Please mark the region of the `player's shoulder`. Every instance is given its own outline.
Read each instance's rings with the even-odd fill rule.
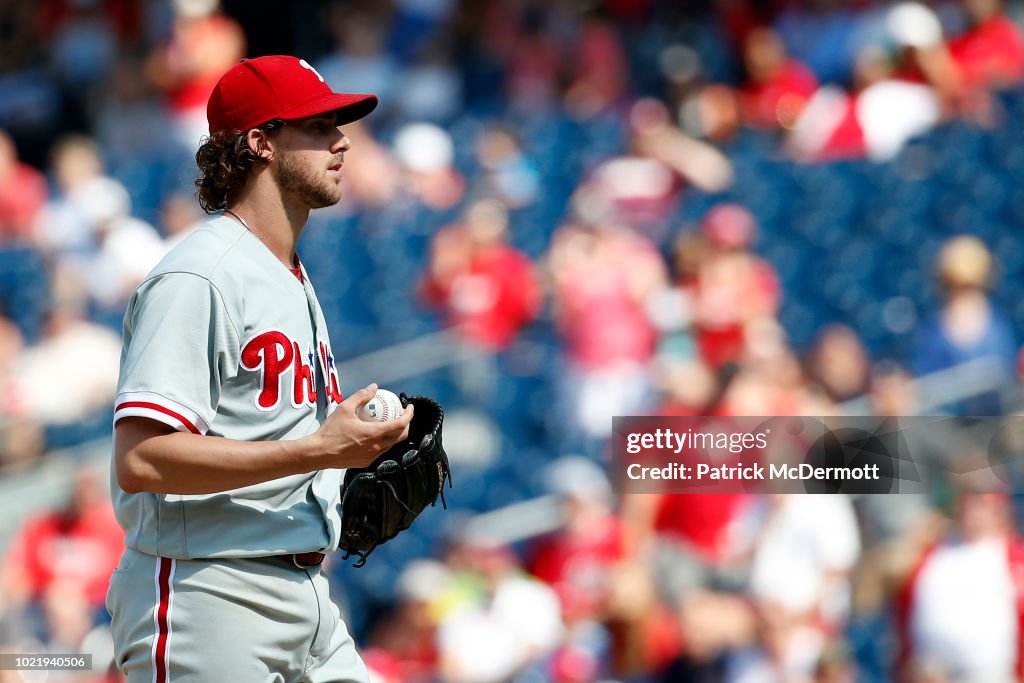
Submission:
[[[220,279],[225,271],[223,265],[246,231],[237,222],[219,215],[201,224],[171,250],[153,270],[147,278],[150,279],[174,273],[182,273],[191,274],[212,281]]]

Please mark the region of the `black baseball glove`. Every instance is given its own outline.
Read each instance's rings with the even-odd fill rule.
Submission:
[[[449,461],[442,444],[443,408],[433,399],[422,396],[407,397],[404,393],[399,396],[404,408],[410,404],[416,406],[407,439],[393,446],[365,468],[348,468],[342,485],[340,550],[346,552],[344,560],[356,554],[360,559],[354,566],[362,567],[370,553],[379,545],[391,539],[410,526],[417,516],[429,505],[434,506],[439,495],[445,508],[444,484],[452,485]]]

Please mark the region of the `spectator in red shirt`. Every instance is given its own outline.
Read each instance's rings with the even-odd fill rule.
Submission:
[[[62,509],[30,518],[16,535],[8,552],[5,564],[5,591],[16,603],[43,602],[51,588],[56,587],[63,591],[73,590],[80,594],[94,611],[103,608],[109,579],[123,552],[124,534],[117,522],[98,475],[83,469],[77,476],[69,504]]]
[[[791,128],[806,103],[818,88],[817,80],[812,71],[800,62],[788,56],[784,44],[779,36],[769,28],[761,28],[751,31],[746,37],[744,47],[744,58],[748,80],[739,93],[742,113],[747,125],[760,128]]]
[[[515,339],[521,328],[533,320],[539,313],[542,301],[539,281],[530,257],[507,243],[508,217],[504,206],[493,200],[482,200],[469,207],[463,222],[446,227],[434,237],[428,272],[421,283],[421,294],[426,301],[444,312],[449,321],[468,342],[483,349],[497,351],[507,348]]]
[[[745,208],[736,204],[721,204],[707,213],[702,226],[710,247],[699,267],[691,293],[700,355],[710,367],[718,368],[727,363],[738,361],[743,352],[748,326],[763,318],[774,318],[779,306],[781,294],[777,275],[771,265],[750,251],[757,232],[756,218]]]
[[[0,131],[0,244],[27,240],[31,239],[33,222],[36,215],[47,200],[47,185],[42,173],[30,166],[20,162],[13,142],[5,132]]]
[[[582,448],[600,448],[611,433],[611,416],[617,415],[642,414],[650,398],[649,367],[656,343],[656,331],[647,311],[649,298],[666,287],[665,263],[653,243],[634,231],[596,217],[591,221],[561,226],[553,237],[548,259],[548,267],[552,283],[556,320],[568,360],[561,384],[561,405],[565,412],[566,446],[574,450]],[[595,208],[583,203],[579,211]]]
[[[611,489],[605,474],[595,463],[578,456],[567,456],[553,464],[548,472],[549,486],[561,499],[564,512],[564,526],[556,532],[540,540],[533,547],[526,569],[554,588],[562,604],[563,616],[567,623],[585,620],[601,620],[605,614],[614,566],[625,557],[621,522],[611,510]]]
[[[618,30],[598,13],[594,13],[583,20],[576,33],[573,48],[570,53],[572,57],[568,76],[570,80],[565,96],[565,106],[581,118],[589,118],[605,111],[616,104],[625,96],[629,79],[627,55]]]
[[[200,137],[208,132],[206,117],[206,104],[213,89],[223,72],[244,57],[246,41],[241,27],[235,20],[219,12],[219,0],[175,0],[175,18],[169,40],[150,55],[146,67],[146,72],[151,81],[164,92],[178,142],[187,148],[194,149]]]
[[[695,589],[718,590],[735,590],[741,585],[742,560],[749,548],[751,537],[745,525],[751,502],[750,495],[739,493],[690,493],[686,494],[650,494],[629,496],[624,502],[624,516],[629,527],[629,543],[642,553],[651,553],[652,564],[660,590],[670,605],[677,606],[684,596]]]
[[[1003,11],[1003,2],[999,0],[964,0],[964,5],[971,25],[968,30],[949,41],[949,51],[961,75],[964,87],[969,89],[1001,87],[1019,83],[1024,77],[1024,41],[1019,28]]]
[[[890,160],[898,154],[908,140],[926,133],[943,119],[943,102],[956,98],[955,87],[950,82],[949,56],[942,47],[938,20],[933,17],[935,24],[935,36],[910,36],[910,40],[939,40],[939,45],[925,44],[907,46],[899,62],[895,63],[887,52],[876,46],[868,45],[858,52],[855,64],[855,90],[849,94],[834,86],[826,86],[818,90],[801,113],[789,139],[791,151],[801,160],[822,162],[840,159],[867,158],[878,161]],[[922,17],[931,16],[923,6],[907,3],[925,12]]]

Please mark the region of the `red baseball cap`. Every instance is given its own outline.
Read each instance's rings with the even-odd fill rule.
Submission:
[[[304,60],[291,56],[276,55],[243,60],[224,74],[215,87],[208,101],[207,112],[210,133],[235,130],[246,131],[274,119],[294,120],[331,112],[338,112],[338,125],[352,122],[365,116],[376,108],[379,99],[374,95],[335,93],[316,70]]]

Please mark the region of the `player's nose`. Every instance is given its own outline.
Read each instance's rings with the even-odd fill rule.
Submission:
[[[339,138],[335,142],[331,149],[332,153],[344,152],[349,150],[351,146],[351,142],[347,136],[339,131]]]

